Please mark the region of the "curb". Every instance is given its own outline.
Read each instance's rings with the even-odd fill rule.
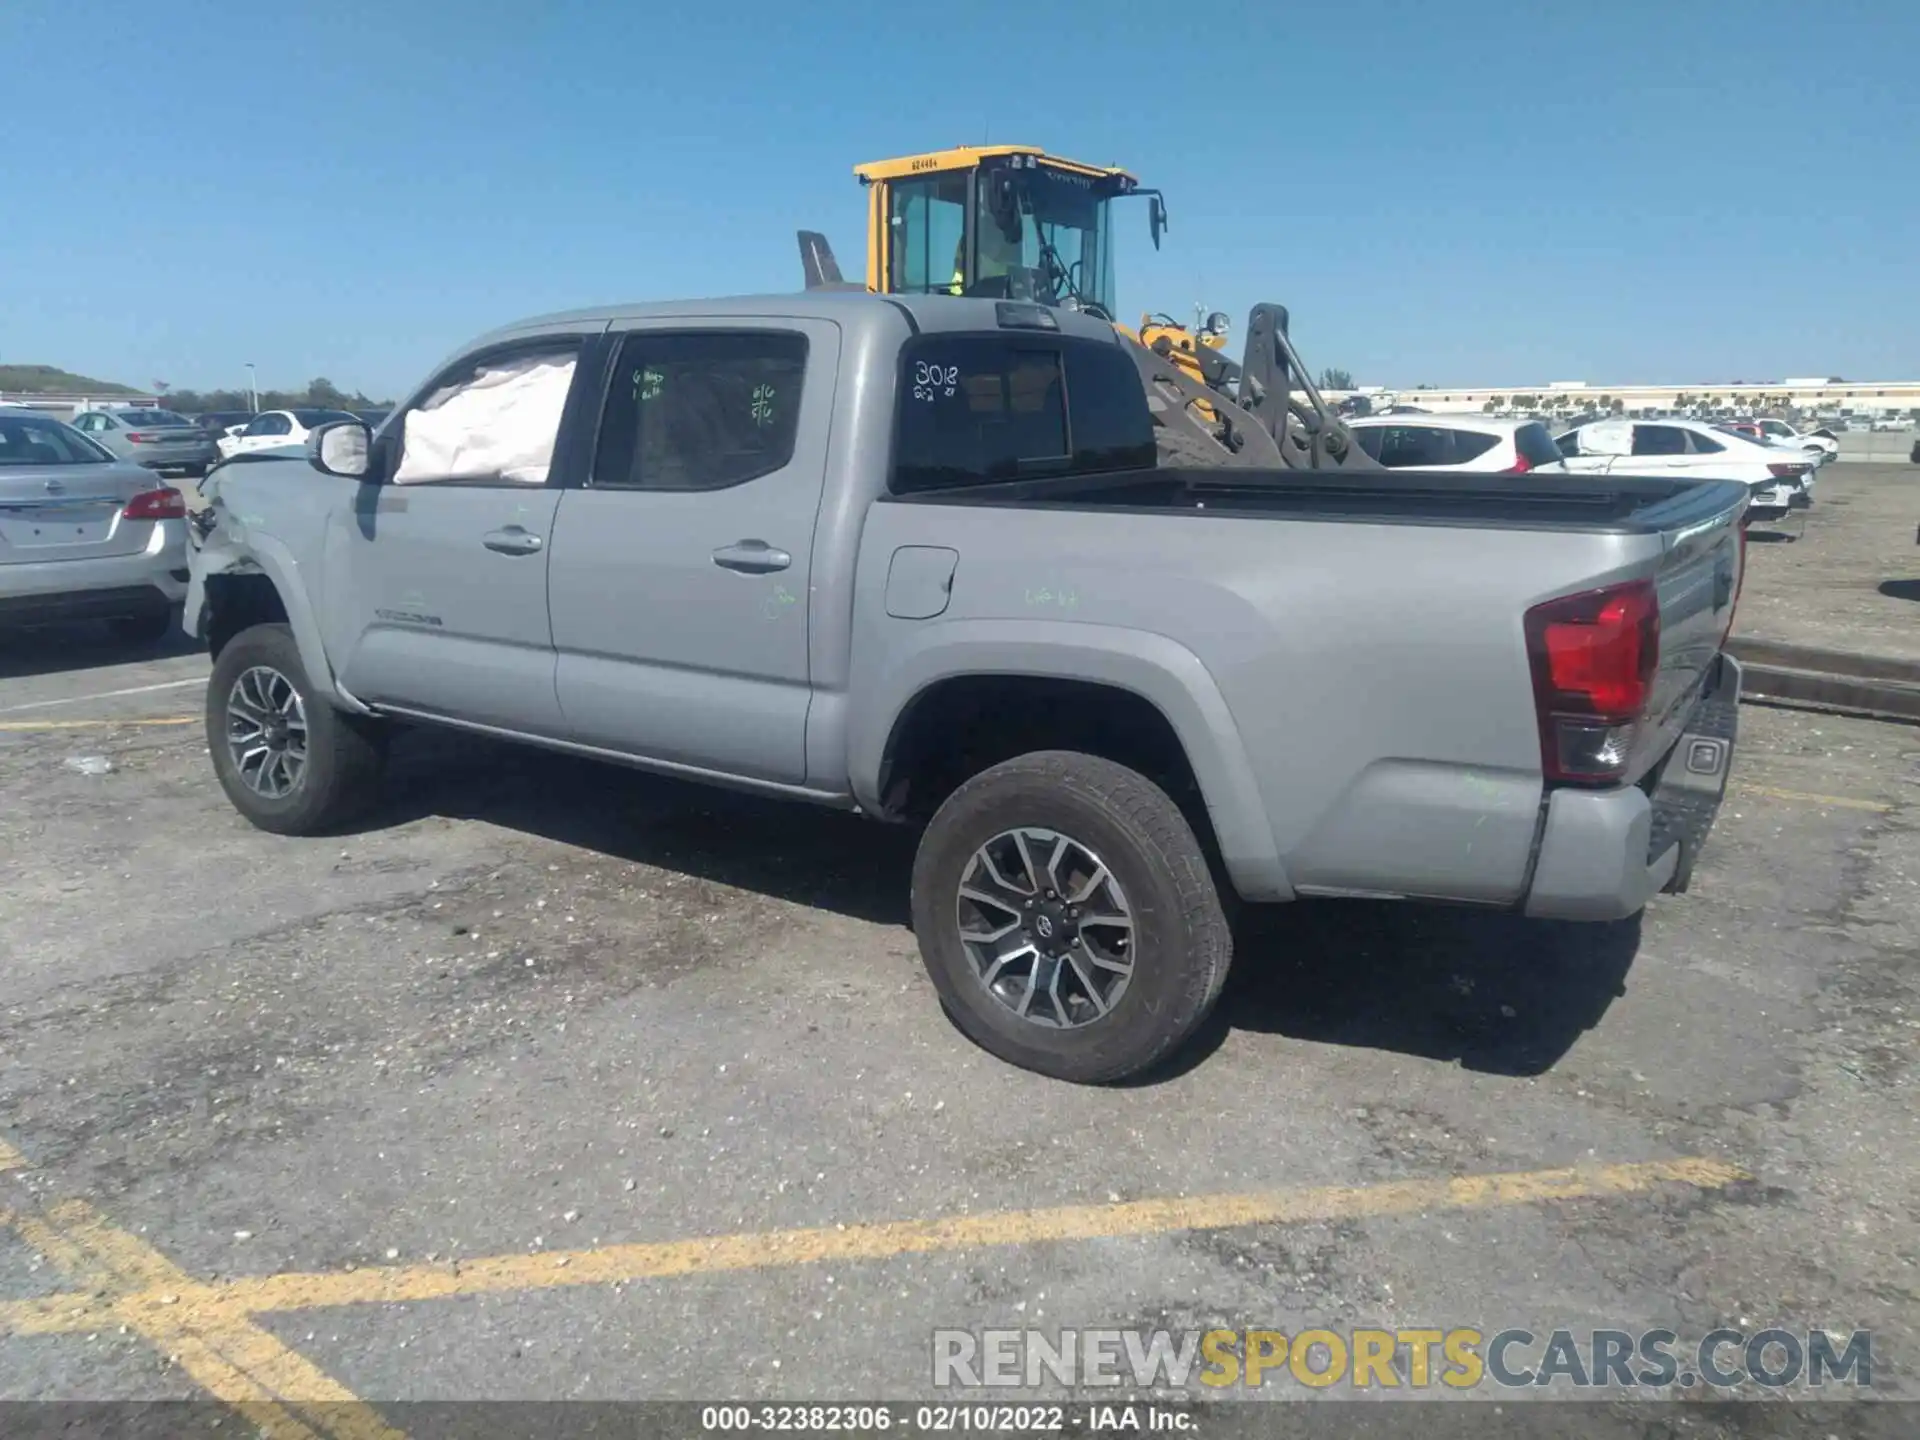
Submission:
[[[1920,660],[1893,656],[1846,652],[1760,639],[1734,638],[1725,647],[1743,667],[1742,699],[1763,703],[1784,703],[1839,713],[1920,724]]]

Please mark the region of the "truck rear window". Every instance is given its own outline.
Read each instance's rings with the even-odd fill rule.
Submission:
[[[1116,345],[1065,337],[1050,340],[996,335],[935,336],[913,341],[902,357],[892,492],[897,494],[987,484],[1040,475],[1151,467],[1155,461],[1152,426],[1138,372]]]

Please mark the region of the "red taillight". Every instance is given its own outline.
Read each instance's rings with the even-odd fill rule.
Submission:
[[[1770,474],[1777,479],[1787,479],[1800,477],[1805,475],[1810,467],[1804,464],[1778,463],[1767,465]]]
[[[1524,624],[1547,778],[1560,781],[1615,780],[1623,775],[1638,725],[1650,699],[1659,659],[1659,614],[1657,594],[1652,581],[1642,580],[1550,600],[1528,610]]]
[[[127,502],[121,513],[123,518],[131,520],[151,520],[184,519],[187,512],[183,494],[171,486],[138,493]]]
[[[1523,453],[1517,453],[1515,463],[1505,473],[1522,474],[1530,472],[1534,467],[1533,462]]]
[[[129,432],[126,438],[131,443],[156,443],[160,437],[142,432]]]

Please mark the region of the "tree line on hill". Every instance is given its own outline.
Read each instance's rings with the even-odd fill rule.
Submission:
[[[392,408],[392,400],[376,400],[357,390],[349,393],[322,376],[314,379],[301,391],[262,390],[258,394],[258,409],[263,411],[309,407],[354,411]],[[184,413],[202,413],[216,411],[244,411],[254,408],[245,390],[222,389],[205,392],[178,388],[156,381],[155,391],[169,408]]]

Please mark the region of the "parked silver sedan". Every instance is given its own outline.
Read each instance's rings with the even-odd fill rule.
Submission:
[[[186,507],[182,494],[139,465],[123,461],[69,425],[29,411],[0,409],[0,628],[22,628],[68,620],[105,619],[122,639],[136,643],[154,643],[166,634],[187,586]]]
[[[72,425],[119,457],[156,471],[176,471],[196,476],[202,474],[221,458],[215,440],[199,423],[168,410],[151,408],[100,408],[76,413]]]

